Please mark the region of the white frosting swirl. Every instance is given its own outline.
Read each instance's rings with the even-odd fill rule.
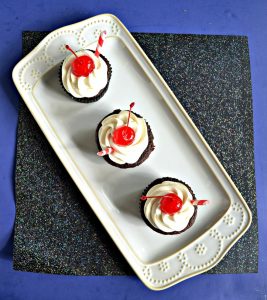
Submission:
[[[142,118],[138,117],[133,113],[130,114],[129,126],[135,131],[135,137],[133,143],[127,146],[120,146],[114,143],[112,138],[114,130],[127,124],[127,122],[129,111],[121,111],[117,114],[113,114],[109,116],[102,121],[102,125],[99,130],[98,135],[100,145],[103,150],[108,147],[112,147],[115,151],[111,154],[109,154],[109,158],[113,161],[118,164],[123,164],[127,163],[132,164],[136,162],[140,157],[144,151],[147,147],[149,142],[146,121]]]
[[[187,187],[183,184],[178,182],[169,181],[165,181],[161,183],[154,186],[147,192],[146,196],[158,196],[165,195],[169,193],[174,193],[178,195],[182,199],[183,203],[181,210],[171,215],[163,213],[160,208],[160,203],[161,199],[157,198],[150,198],[146,200],[144,208],[144,212],[147,219],[154,227],[159,229],[165,232],[180,231],[187,227],[190,220],[194,213],[194,206],[191,204],[192,196]]]
[[[86,55],[92,58],[93,62],[94,60],[95,67],[92,73],[91,73],[86,77],[82,76],[78,77],[73,74],[71,65],[75,57],[73,54],[69,55],[64,61],[62,67],[62,82],[65,89],[72,95],[77,98],[90,97],[96,96],[99,92],[99,91],[105,87],[108,81],[107,70],[108,72],[108,67],[105,61],[101,57],[97,58],[94,53],[88,50],[77,51],[75,55],[80,56]]]

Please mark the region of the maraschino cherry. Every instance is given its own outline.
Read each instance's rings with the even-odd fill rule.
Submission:
[[[163,213],[169,214],[171,215],[181,210],[183,203],[182,199],[176,194],[174,193],[170,193],[162,197],[160,204],[160,208]]]
[[[130,108],[128,116],[127,125],[125,126],[120,127],[114,130],[112,139],[114,143],[120,146],[127,146],[133,143],[135,136],[135,131],[130,127],[129,126],[129,122],[131,111],[135,103],[133,101],[130,105]]]
[[[141,196],[140,200],[145,200],[149,198],[159,198],[161,199],[160,204],[160,208],[163,213],[167,214],[172,215],[177,212],[181,210],[183,203],[182,199],[176,194],[174,193],[168,193],[168,194],[161,196]]]
[[[79,77],[83,76],[86,77],[91,73],[92,73],[95,67],[95,66],[94,62],[92,58],[86,55],[83,55],[78,57],[75,52],[71,49],[69,45],[66,45],[65,48],[74,54],[76,58],[74,60],[71,65],[72,67],[72,72],[75,76]]]

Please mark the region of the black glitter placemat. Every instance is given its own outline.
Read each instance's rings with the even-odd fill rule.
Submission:
[[[134,36],[151,59],[172,89],[220,160],[247,201],[253,215],[253,222],[249,230],[216,267],[208,273],[239,273],[258,272],[258,244],[253,141],[253,121],[248,42],[246,37],[232,36],[181,35],[167,34],[134,34]],[[112,275],[133,274],[133,272],[84,199],[57,157],[23,102],[21,102],[19,118],[16,169],[16,218],[14,242],[14,268],[18,270],[40,272],[83,275]],[[25,55],[46,36],[47,32],[24,32],[23,37],[23,49]]]

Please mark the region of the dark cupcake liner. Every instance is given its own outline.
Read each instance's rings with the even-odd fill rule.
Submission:
[[[143,163],[149,156],[154,149],[155,147],[153,142],[154,138],[152,131],[148,123],[146,121],[148,136],[148,145],[142,154],[136,162],[132,164],[127,163],[123,164],[118,164],[111,160],[108,155],[103,156],[106,162],[110,163],[109,164],[122,169],[131,168],[133,168]],[[96,141],[97,147],[99,151],[102,151],[102,149],[99,142],[98,135],[99,130],[102,125],[102,121],[109,116],[113,114],[117,114],[122,110],[119,109],[115,110],[111,113],[105,116],[99,123],[96,129]],[[131,112],[137,116],[137,117],[142,118],[139,114],[133,112]]]
[[[141,215],[143,219],[147,226],[148,226],[153,230],[161,234],[166,235],[175,235],[180,234],[187,230],[188,229],[194,224],[197,214],[198,207],[194,205],[194,213],[192,217],[191,217],[187,226],[182,230],[181,231],[165,232],[153,226],[146,217],[144,211],[145,201],[140,200],[140,209]],[[184,184],[188,189],[191,194],[193,199],[196,199],[195,195],[190,186],[184,182],[175,178],[169,177],[163,177],[155,180],[146,187],[142,194],[142,195],[146,195],[147,193],[152,187],[165,181],[169,181],[178,182]]]
[[[101,97],[102,98],[108,89],[112,73],[112,69],[111,65],[106,57],[101,54],[100,53],[100,57],[104,60],[107,65],[108,68],[107,75],[108,78],[106,86],[102,89],[99,92],[96,96],[90,97],[77,98],[70,94],[65,88],[62,81],[62,67],[64,60],[62,62],[59,69],[59,80],[62,87],[65,92],[74,100],[81,103],[90,103],[98,101]],[[93,50],[88,49],[89,51],[94,52]]]

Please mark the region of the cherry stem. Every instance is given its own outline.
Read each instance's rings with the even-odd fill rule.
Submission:
[[[66,49],[70,51],[71,52],[73,52],[71,53],[77,57],[75,58],[78,58],[77,54],[71,49],[69,45],[64,46],[66,47]]]
[[[130,117],[131,111],[132,109],[135,104],[135,102],[132,102],[130,105],[130,110],[129,111],[127,123],[127,127],[130,127],[128,126],[129,124]]]
[[[144,196],[143,194],[140,198],[141,200],[145,200],[149,198],[162,198],[165,196]]]

